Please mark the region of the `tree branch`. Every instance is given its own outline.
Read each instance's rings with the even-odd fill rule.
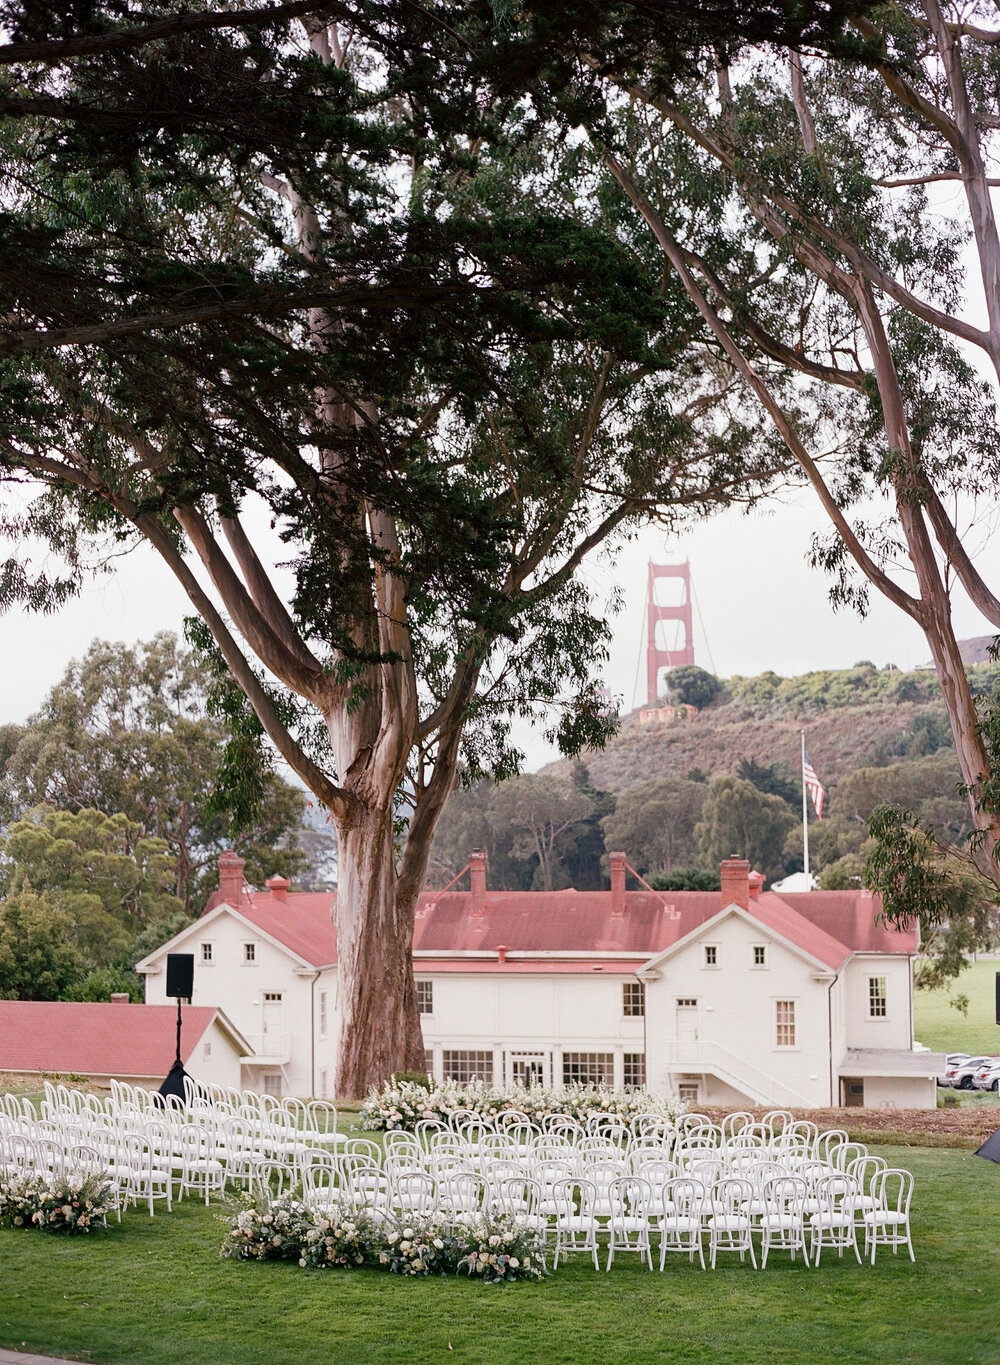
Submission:
[[[173,16],[136,28],[76,38],[7,43],[0,46],[0,65],[25,62],[54,62],[63,59],[132,49],[186,33],[224,28],[249,28],[301,17],[317,11],[328,13],[335,9],[343,13],[343,7],[328,0],[286,0],[279,4],[256,9],[238,9],[192,13],[183,11]]]
[[[852,557],[867,578],[884,595],[914,620],[923,622],[922,604],[896,585],[875,563],[864,549],[783,410],[734,340],[691,276],[679,248],[660,217],[655,212],[631,178],[608,151],[603,151],[605,162],[631,201],[646,220],[665,255],[679,276],[688,295],[736,368],[742,375],[772,420],[786,445],[804,472]]]

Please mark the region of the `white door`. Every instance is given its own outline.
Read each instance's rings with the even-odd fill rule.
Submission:
[[[526,1087],[548,1084],[548,1053],[507,1053],[508,1082],[512,1084],[519,1084]]]
[[[284,1006],[282,992],[265,992],[263,996],[262,1015],[262,1031],[264,1035],[272,1035],[281,1034],[284,1029]],[[278,1039],[273,1039],[277,1043]]]
[[[698,1042],[698,1003],[696,999],[677,999],[676,1008],[676,1037],[678,1042],[689,1043]]]

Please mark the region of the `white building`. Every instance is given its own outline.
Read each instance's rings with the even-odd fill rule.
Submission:
[[[843,891],[777,895],[739,858],[722,863],[722,893],[626,891],[626,856],[612,853],[611,892],[487,892],[484,854],[470,857],[470,889],[424,895],[417,911],[414,964],[429,1069],[437,1079],[483,1077],[495,1082],[599,1080],[621,1086],[643,1083],[703,1104],[815,1107],[844,1104],[933,1108],[940,1057],[914,1046],[912,1030],[912,961],[917,935],[877,924],[878,901],[867,892]],[[244,1064],[244,1083],[260,1090],[329,1095],[335,1071],[336,957],[330,895],[290,893],[284,879],[272,878],[263,894],[243,887],[241,861],[231,854],[220,859],[220,888],[199,920],[139,964],[151,1003],[163,1003],[167,952],[195,953],[195,1004],[217,1004],[251,1043]]]

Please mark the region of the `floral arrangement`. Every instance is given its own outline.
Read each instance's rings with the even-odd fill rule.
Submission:
[[[117,1207],[117,1188],[106,1174],[88,1174],[77,1172],[66,1175],[40,1175],[29,1172],[16,1172],[11,1174],[0,1174],[0,1225],[15,1227],[33,1227],[43,1231],[77,1234],[89,1233],[96,1227],[105,1227],[107,1215]]]
[[[370,1209],[334,1206],[314,1212],[290,1197],[269,1201],[244,1195],[241,1208],[231,1218],[221,1255],[228,1258],[250,1260],[295,1260],[300,1267],[353,1269],[367,1267],[407,1276],[443,1275],[464,1271],[488,1283],[541,1278],[544,1274],[540,1244],[534,1234],[509,1215],[478,1214],[449,1222],[438,1216],[388,1217]]]
[[[469,1110],[485,1118],[494,1118],[505,1110],[516,1110],[537,1123],[555,1113],[566,1114],[580,1121],[597,1111],[620,1115],[626,1122],[638,1113],[657,1114],[673,1122],[686,1110],[683,1101],[656,1096],[644,1090],[617,1091],[598,1085],[572,1084],[552,1089],[536,1086],[492,1087],[481,1081],[463,1083],[445,1081],[429,1090],[412,1082],[391,1079],[380,1089],[372,1087],[360,1111],[363,1128],[372,1131],[413,1130],[420,1119],[431,1118],[447,1121],[456,1110]]]

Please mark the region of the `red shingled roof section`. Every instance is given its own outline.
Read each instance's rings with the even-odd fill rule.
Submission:
[[[628,953],[643,961],[678,942],[717,914],[722,907],[719,892],[626,892],[626,914],[612,916],[610,892],[581,892],[571,889],[554,892],[486,892],[484,914],[473,914],[471,892],[424,893],[418,904],[413,948],[434,954],[437,963],[458,952],[495,951],[502,945],[511,953]],[[840,966],[852,951],[912,953],[917,950],[917,931],[900,932],[874,923],[879,899],[850,890],[781,895],[765,891],[748,909],[763,924],[832,969]],[[288,893],[284,900],[268,892],[245,892],[237,908],[241,914],[317,968],[337,961],[336,936],[331,914],[335,898],[331,893]],[[524,959],[506,963],[506,971],[549,970],[548,965],[529,967]],[[485,959],[468,969],[478,974],[498,966]],[[208,908],[220,902],[216,893]]]
[[[0,1001],[0,1070],[142,1077],[165,1076],[175,1058],[176,1010],[173,1005],[162,1006],[98,1003]],[[185,1006],[182,1015],[182,1059],[187,1062],[218,1011],[214,1008]]]
[[[848,891],[812,891],[814,892],[782,895],[781,899],[816,925],[857,951],[915,953],[919,950],[919,936],[916,925],[902,931],[876,922],[875,916],[881,909],[881,898],[867,893]]]
[[[328,966],[337,960],[336,932],[331,917],[335,896],[330,893],[289,893],[283,900],[269,892],[246,892],[234,908],[256,926],[290,948],[314,967]],[[221,903],[221,897],[217,894],[209,901],[206,911]]]

